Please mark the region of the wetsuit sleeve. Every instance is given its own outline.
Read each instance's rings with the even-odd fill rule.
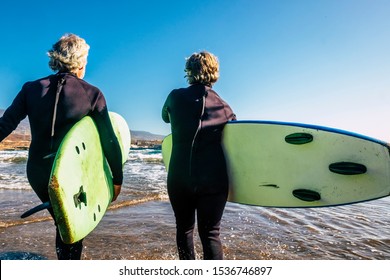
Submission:
[[[225,114],[228,121],[236,121],[237,119],[236,115],[228,104],[224,101],[225,104],[224,105]]]
[[[0,119],[0,143],[4,139],[16,129],[19,124],[27,115],[26,111],[25,96],[24,92],[22,87],[22,89],[15,98],[10,106],[6,110],[3,115]]]
[[[170,95],[169,95],[166,100],[163,106],[162,111],[162,118],[164,122],[169,123],[170,123],[169,111]]]
[[[114,132],[110,119],[103,95],[100,95],[97,100],[96,109],[92,111],[90,115],[94,120],[97,126],[99,133],[104,154],[110,167],[113,177],[113,183],[120,186],[123,182],[123,177],[122,154],[121,149],[117,138]]]
[[[218,97],[223,105],[223,109],[225,114],[226,120],[227,121],[236,121],[237,119],[236,115],[233,111],[229,104],[217,94]]]

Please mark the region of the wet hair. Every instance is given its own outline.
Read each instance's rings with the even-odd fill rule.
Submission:
[[[206,51],[201,52],[192,54],[188,59],[187,57],[185,67],[186,76],[188,83],[191,84],[199,83],[208,85],[212,86],[211,85],[218,81],[219,75],[219,65],[218,58],[214,55]]]
[[[68,72],[74,72],[85,65],[87,62],[87,58],[90,46],[86,42],[85,40],[76,35],[72,34],[65,34],[57,41],[47,53],[50,59],[49,62],[49,66],[53,71]]]

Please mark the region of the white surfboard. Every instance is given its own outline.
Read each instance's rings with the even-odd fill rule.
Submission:
[[[304,124],[264,121],[236,121],[227,123],[224,131],[222,144],[224,148],[228,167],[230,190],[229,201],[250,205],[276,207],[314,207],[342,205],[377,199],[390,195],[390,147],[382,141],[345,131],[324,127]],[[164,163],[168,166],[169,162],[172,137],[168,136],[163,143],[163,155]]]

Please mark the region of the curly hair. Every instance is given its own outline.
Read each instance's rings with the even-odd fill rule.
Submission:
[[[86,42],[85,40],[76,35],[72,34],[65,34],[57,41],[47,53],[50,59],[49,66],[53,71],[57,71],[74,72],[84,66],[87,62],[87,58],[90,46]]]
[[[187,57],[185,67],[186,76],[188,83],[191,84],[199,83],[209,85],[216,83],[219,77],[219,63],[217,57],[211,53],[206,51],[201,52],[192,54],[188,59]]]

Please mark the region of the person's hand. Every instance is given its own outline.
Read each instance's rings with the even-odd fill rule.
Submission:
[[[117,198],[120,193],[121,189],[121,185],[114,185],[114,192],[112,200],[113,203]]]

